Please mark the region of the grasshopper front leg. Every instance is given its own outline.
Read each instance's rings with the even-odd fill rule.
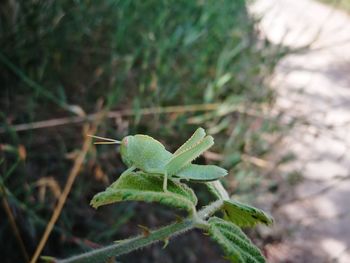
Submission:
[[[163,190],[164,192],[168,192],[167,188],[168,176],[169,175],[167,171],[165,170],[154,169],[150,169],[146,171],[149,173],[156,174],[160,174],[164,176],[163,181]]]
[[[136,168],[135,166],[132,166],[130,167],[121,174],[120,176],[122,176],[126,174],[128,174],[134,171]]]

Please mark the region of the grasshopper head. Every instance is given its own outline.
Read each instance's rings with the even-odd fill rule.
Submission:
[[[120,151],[121,157],[124,163],[129,167],[133,165],[131,159],[132,161],[131,155],[130,157],[130,152],[129,150],[132,144],[133,138],[135,136],[126,136],[128,137],[124,137],[121,142]]]

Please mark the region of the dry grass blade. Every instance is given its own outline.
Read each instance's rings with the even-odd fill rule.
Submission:
[[[71,124],[84,123],[82,122],[94,121],[98,116],[98,114],[94,113],[83,116],[79,116],[59,118],[29,123],[21,124],[10,126],[10,129],[17,132],[22,131],[37,129],[53,127]],[[202,104],[186,105],[163,107],[154,107],[141,109],[137,114],[144,115],[160,114],[179,113],[191,112],[204,111],[210,111],[217,110],[221,104],[217,103],[210,104]],[[106,115],[107,118],[114,118],[122,116],[132,116],[136,114],[133,110],[127,109],[128,110],[112,111],[108,112]],[[4,127],[0,127],[0,133],[4,133],[7,129]]]
[[[178,114],[190,112],[213,111],[218,110],[222,103],[209,103],[207,104],[203,104],[183,105],[163,107],[156,107],[144,108],[137,112],[137,114],[134,110],[128,109],[124,110],[110,111],[106,113],[106,118],[117,118],[123,116],[132,116],[136,114],[144,115],[165,114],[171,114],[176,113]],[[0,133],[5,133],[9,129],[18,132],[22,131],[46,128],[61,126],[69,124],[77,124],[86,122],[93,121],[98,117],[98,113],[92,113],[85,116],[78,116],[58,118],[47,120],[28,123],[13,125],[9,125],[9,128],[4,127],[0,127]],[[265,114],[261,114],[258,109],[247,109],[241,105],[234,105],[228,111],[224,113],[220,113],[220,115],[225,115],[232,112],[235,112],[263,118]],[[193,118],[189,118],[188,123],[192,124],[196,123]]]
[[[70,192],[74,182],[76,178],[85,159],[86,154],[87,154],[89,149],[92,142],[92,138],[87,136],[86,136],[81,150],[76,158],[72,168],[70,172],[66,183],[62,193],[58,200],[58,202],[55,208],[48,224],[40,241],[32,258],[30,262],[32,263],[36,263],[43,249],[54,226],[61,213],[63,207]],[[96,118],[95,123],[90,126],[88,130],[88,134],[94,134],[97,128],[97,124],[101,118],[101,114],[99,114],[99,118]]]
[[[2,204],[7,215],[10,223],[11,227],[12,228],[19,245],[22,253],[24,257],[26,262],[29,262],[29,257],[27,252],[23,241],[20,235],[20,233],[16,224],[15,219],[12,212],[10,207],[6,198],[6,193],[2,186],[1,186],[0,190],[3,197],[2,200]]]

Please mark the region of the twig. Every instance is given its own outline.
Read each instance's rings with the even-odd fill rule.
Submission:
[[[61,195],[58,200],[58,202],[48,224],[42,237],[40,241],[30,262],[33,263],[37,262],[38,258],[40,255],[54,226],[60,214],[68,196],[71,190],[73,184],[76,178],[85,159],[85,157],[89,149],[92,142],[92,138],[87,136],[86,135],[81,151],[75,160],[74,164],[70,172],[65,186]],[[95,134],[97,127],[97,123],[101,119],[101,114],[99,114],[99,118],[97,119],[95,124],[92,124],[88,132],[90,134]]]
[[[208,104],[186,105],[177,106],[161,107],[155,107],[142,109],[139,111],[130,110],[130,109],[115,111],[110,111],[106,113],[106,118],[114,118],[122,116],[131,116],[139,114],[142,115],[163,114],[170,113],[179,113],[201,111],[209,111],[216,110],[219,106],[219,104]],[[35,122],[21,124],[10,126],[10,129],[16,131],[16,132],[37,129],[53,127],[60,126],[68,124],[74,124],[92,121],[95,120],[98,114],[95,113],[84,116],[79,116],[58,118],[54,119]],[[6,127],[0,127],[0,133],[6,132]]]
[[[3,185],[1,185],[0,188],[1,193],[3,197],[2,200],[2,204],[7,215],[12,229],[14,233],[20,247],[20,249],[24,257],[26,262],[29,262],[29,256],[26,250],[24,243],[22,239],[19,231],[14,217],[10,207],[8,203],[6,195],[6,191],[4,189]]]
[[[212,103],[210,104],[205,104],[183,105],[163,107],[157,107],[145,108],[138,111],[133,110],[129,109],[114,111],[110,111],[106,113],[106,118],[114,118],[122,116],[145,115],[163,114],[178,113],[195,112],[204,111],[214,111],[220,109],[218,108],[224,104],[220,103]],[[36,129],[47,128],[65,125],[70,124],[77,124],[91,121],[95,120],[98,114],[94,113],[83,116],[79,116],[58,118],[47,120],[28,123],[13,125],[6,125],[9,127],[0,127],[0,133],[5,133],[9,129],[17,132]],[[259,114],[258,111],[248,110],[243,109],[242,106],[231,106],[227,113],[234,112],[238,112],[255,116]]]
[[[263,159],[253,156],[248,155],[246,154],[242,154],[241,159],[242,157],[242,160],[252,164],[258,167],[263,168],[272,168],[273,166],[272,162],[267,161]]]

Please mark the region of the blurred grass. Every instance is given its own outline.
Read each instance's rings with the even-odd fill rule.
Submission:
[[[331,5],[337,8],[342,9],[348,12],[350,12],[350,0],[318,0],[320,1]]]
[[[80,149],[83,133],[79,125],[67,125],[59,127],[17,132],[12,129],[13,125],[74,115],[79,112],[94,113],[102,100],[107,109],[118,110],[132,109],[135,115],[105,120],[98,135],[119,138],[132,133],[146,133],[162,141],[171,149],[178,147],[198,126],[202,126],[215,136],[216,144],[213,150],[224,155],[212,153],[197,161],[217,162],[230,170],[227,187],[242,197],[251,198],[271,187],[267,177],[258,176],[263,158],[269,153],[275,138],[281,131],[276,121],[267,116],[269,106],[274,102],[274,94],[267,84],[275,65],[288,51],[284,47],[271,44],[260,36],[255,20],[249,16],[244,0],[174,1],[133,1],[129,0],[79,1],[30,1],[8,0],[0,3],[0,76],[1,80],[0,119],[6,132],[1,134],[1,183],[4,188],[29,254],[35,249],[56,202],[55,192],[63,187],[76,150]],[[168,210],[143,204],[120,205],[99,209],[97,213],[89,207],[90,198],[116,178],[124,169],[116,149],[110,146],[100,146],[90,152],[45,249],[43,254],[63,257],[93,246],[124,238],[137,231],[136,224],[156,226],[172,218]],[[123,257],[126,262],[184,262],[220,262],[220,255],[207,248],[209,240],[197,240],[194,232],[180,244],[171,246],[165,251],[154,248],[148,249],[142,257],[133,255]],[[1,249],[7,262],[20,262],[22,258],[13,234],[6,219],[0,228]],[[218,103],[218,110],[210,111],[142,115],[142,108]],[[183,256],[175,253],[185,243],[190,249],[183,249]],[[199,193],[203,199],[208,200],[208,195]],[[2,209],[0,216],[6,218]],[[231,107],[240,107],[238,112]],[[50,183],[43,184],[41,178]]]

